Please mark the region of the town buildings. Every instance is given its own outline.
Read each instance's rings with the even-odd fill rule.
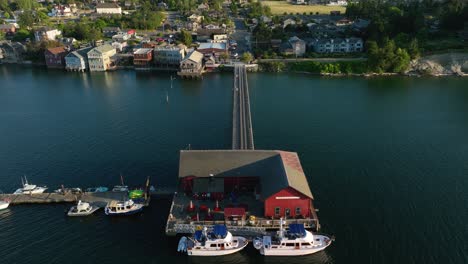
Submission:
[[[219,61],[221,54],[223,54],[227,53],[227,43],[201,43],[197,49],[197,51],[201,53],[206,57],[214,56],[217,62],[218,61]]]
[[[305,54],[306,50],[306,42],[296,36],[289,38],[288,42],[292,49],[293,54],[298,57],[302,56]]]
[[[121,29],[118,27],[104,27],[102,30],[104,36],[107,37],[111,37],[119,33],[120,31],[121,33]]]
[[[36,29],[34,32],[35,40],[39,42],[42,41],[52,40],[56,40],[57,36],[61,35],[61,31],[57,29],[46,27],[41,27],[43,28]]]
[[[113,66],[110,58],[116,54],[116,52],[115,48],[108,44],[105,44],[92,49],[87,53],[88,58],[89,68],[90,71],[105,71],[109,69]]]
[[[181,44],[176,46],[172,45],[162,46],[156,46],[154,49],[154,63],[157,67],[168,68],[179,68],[181,61],[185,58],[186,54],[186,46]]]
[[[195,50],[196,51],[193,51],[184,58],[180,63],[180,68],[178,72],[178,75],[182,77],[200,77],[202,73],[203,67],[203,54]]]
[[[22,62],[23,56],[26,52],[26,47],[22,44],[19,42],[4,41],[0,41],[0,48],[1,54],[0,59],[2,63],[18,63]]]
[[[121,7],[116,3],[97,3],[96,6],[96,13],[99,14],[122,14]]]
[[[68,53],[68,50],[64,49],[66,48],[62,46],[58,47],[56,47],[47,49],[44,53],[46,65],[47,65],[47,68],[55,68],[59,69],[61,68],[65,68],[65,57]]]
[[[65,56],[65,69],[69,71],[79,71],[83,72],[89,69],[88,59],[87,54],[92,48],[93,47],[86,47],[69,53],[69,54]]]

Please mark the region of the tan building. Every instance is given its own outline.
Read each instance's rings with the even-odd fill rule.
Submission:
[[[89,66],[89,70],[92,71],[105,71],[109,69],[113,66],[110,58],[116,54],[116,49],[110,45],[106,44],[101,46],[94,48],[87,53]]]
[[[175,46],[170,45],[164,46],[156,46],[154,49],[154,64],[158,66],[159,67],[173,67],[177,68],[185,57],[186,55],[186,46],[182,44]]]
[[[202,73],[203,67],[203,54],[195,50],[196,51],[193,51],[184,58],[180,63],[180,70],[178,71],[178,75],[184,77],[200,77]]]

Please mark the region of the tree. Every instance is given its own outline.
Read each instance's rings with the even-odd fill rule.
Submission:
[[[5,39],[5,33],[2,31],[0,31],[0,41]]]
[[[249,52],[245,52],[242,54],[241,61],[245,63],[250,63],[253,59],[253,55]]]
[[[33,11],[25,11],[19,15],[19,22],[20,28],[31,28],[35,22],[35,15]]]
[[[226,52],[222,52],[224,53],[220,54],[220,59],[224,62],[226,62],[229,58],[229,54]]]
[[[180,38],[181,42],[183,42],[186,46],[190,46],[192,43],[192,36],[189,32],[185,30],[181,30],[180,34]]]
[[[18,30],[13,38],[14,41],[23,41],[27,39],[28,38],[32,38],[33,36],[30,31],[29,31],[25,29],[22,29]]]
[[[19,10],[34,10],[37,6],[37,2],[33,0],[16,0],[16,3]]]

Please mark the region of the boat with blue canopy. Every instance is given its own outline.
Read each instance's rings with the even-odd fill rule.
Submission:
[[[275,237],[265,236],[262,238],[256,238],[252,241],[254,246],[262,255],[269,256],[299,256],[312,254],[323,250],[330,245],[333,239],[328,236],[319,234],[315,234],[305,229],[303,224],[299,224],[295,223],[291,224],[286,232],[283,228],[283,221],[281,218],[280,223],[280,229]]]
[[[241,250],[247,246],[248,242],[246,238],[232,235],[227,229],[225,225],[215,225],[208,231],[207,227],[197,228],[192,237],[182,237],[179,242],[178,251],[185,253],[190,256],[218,256],[232,254]]]

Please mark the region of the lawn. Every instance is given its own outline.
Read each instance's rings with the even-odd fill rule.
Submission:
[[[315,15],[317,11],[320,14],[330,14],[330,11],[341,11],[342,14],[344,14],[347,8],[343,6],[336,6],[314,5],[295,5],[291,4],[286,1],[261,1],[262,4],[270,7],[273,14],[276,15],[281,15],[285,13],[291,14],[290,13],[296,14],[298,13],[302,14],[305,12],[309,15],[311,11]]]

